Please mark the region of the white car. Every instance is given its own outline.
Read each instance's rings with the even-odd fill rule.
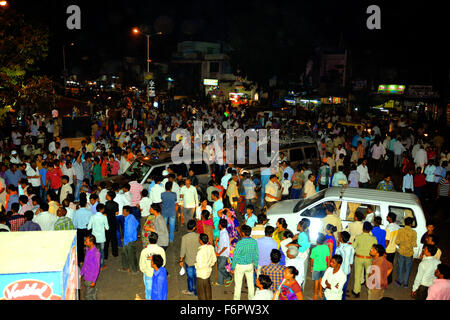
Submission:
[[[310,221],[309,234],[311,243],[315,244],[318,234],[323,228],[322,218],[326,217],[326,213],[323,204],[326,202],[334,202],[336,209],[335,214],[341,218],[343,231],[351,221],[353,223],[353,218],[356,211],[361,211],[365,213],[368,206],[372,206],[376,216],[381,216],[383,224],[381,227],[384,229],[387,225],[387,215],[390,211],[397,215],[396,223],[403,227],[405,218],[409,216],[414,218],[414,222],[412,227],[417,233],[417,246],[414,250],[414,258],[419,258],[422,249],[421,238],[426,231],[426,223],[424,214],[419,200],[415,194],[398,192],[392,192],[361,188],[334,187],[323,190],[308,198],[304,199],[287,200],[276,203],[268,210],[267,215],[269,220],[268,224],[276,228],[276,223],[279,218],[285,218],[289,230],[296,233],[298,222],[304,218],[308,218]]]

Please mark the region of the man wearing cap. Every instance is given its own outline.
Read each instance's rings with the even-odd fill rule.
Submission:
[[[10,163],[18,164],[22,163],[21,162],[19,155],[18,155],[16,150],[12,150],[10,158]]]
[[[355,249],[355,258],[354,262],[355,268],[355,272],[354,287],[352,293],[357,299],[360,295],[361,287],[361,276],[364,274],[364,270],[367,270],[372,263],[372,258],[370,255],[370,253],[372,246],[377,244],[377,239],[373,236],[370,233],[372,229],[372,225],[366,221],[363,225],[363,233],[355,237],[355,240],[352,245]]]
[[[165,188],[165,184],[169,181],[169,172],[166,170],[165,169],[162,173],[163,179],[161,183],[161,185],[164,189]]]
[[[327,215],[322,220],[323,226],[322,224],[322,229],[321,233],[326,234],[326,227],[329,223],[333,225],[337,228],[337,232],[340,233],[342,230],[342,223],[340,218],[334,213],[335,211],[335,205],[330,202],[324,203],[324,207]]]

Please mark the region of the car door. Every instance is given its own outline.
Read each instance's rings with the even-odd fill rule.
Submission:
[[[321,201],[312,205],[301,212],[299,221],[306,217],[310,220],[309,233],[309,239],[311,243],[316,243],[318,233],[320,233],[322,229],[322,219],[326,216],[326,212],[323,204],[328,201],[330,201],[325,199]]]

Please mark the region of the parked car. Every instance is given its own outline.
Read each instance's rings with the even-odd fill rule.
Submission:
[[[309,235],[311,243],[316,243],[318,233],[322,231],[323,225],[322,220],[326,215],[324,207],[324,203],[331,202],[335,204],[336,210],[335,214],[341,218],[343,230],[352,222],[356,211],[361,211],[365,213],[368,206],[373,206],[375,216],[381,216],[383,223],[382,228],[384,229],[387,225],[387,215],[390,211],[397,215],[396,223],[403,228],[405,217],[414,217],[414,222],[412,227],[417,233],[417,246],[414,250],[414,257],[419,258],[422,248],[421,237],[426,231],[426,223],[424,213],[420,202],[416,195],[408,193],[383,191],[371,189],[361,188],[334,187],[320,191],[313,196],[305,199],[287,200],[278,202],[268,210],[267,215],[269,219],[269,225],[276,227],[276,223],[279,218],[285,218],[289,230],[296,231],[297,225],[301,219],[306,218],[310,219]]]
[[[199,186],[205,190],[212,172],[210,166],[206,163],[203,160],[201,164],[190,163],[192,164],[183,164],[185,163],[176,164],[172,161],[170,153],[166,153],[157,158],[144,157],[138,158],[130,165],[126,172],[120,175],[104,179],[98,182],[98,184],[103,181],[109,186],[113,183],[118,183],[121,185],[134,180],[138,181],[140,184],[144,185],[148,183],[149,176],[162,176],[162,173],[170,167],[177,175],[181,174],[186,178],[190,169],[192,169],[199,181]]]

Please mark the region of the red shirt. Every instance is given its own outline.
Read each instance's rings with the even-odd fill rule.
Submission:
[[[418,174],[415,174],[413,179],[414,183],[414,187],[421,187],[425,185],[426,185],[425,175],[422,173]]]
[[[47,182],[50,181],[50,188],[53,189],[59,189],[61,186],[61,182],[62,172],[60,168],[59,167],[57,168],[49,169],[47,172],[46,180]]]

